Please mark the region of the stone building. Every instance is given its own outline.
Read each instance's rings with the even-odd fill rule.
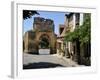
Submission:
[[[33,29],[26,32],[25,32],[23,40],[24,45],[23,46],[23,50],[24,52],[33,53],[39,54],[39,49],[42,49],[40,48],[45,49],[50,49],[50,54],[52,54],[56,53],[56,34],[54,32],[54,24],[53,20],[49,19],[45,19],[41,17],[34,17]]]
[[[57,38],[57,46],[60,46],[58,47],[57,48],[57,53],[61,53],[59,54],[68,58],[70,58],[75,61],[79,63],[80,64],[90,65],[90,60],[91,62],[90,57],[89,55],[88,55],[88,59],[83,55],[85,55],[90,54],[90,46],[84,45],[85,46],[80,46],[80,43],[78,41],[70,42],[71,41],[64,42],[64,38],[67,33],[72,32],[79,26],[83,25],[84,19],[86,14],[84,13],[69,13],[71,14],[66,14],[65,17],[65,23],[64,24],[60,24],[59,27],[59,34],[60,34]]]
[[[57,36],[57,52],[58,54],[63,56],[64,52],[64,36],[63,31],[64,33],[65,25],[64,24],[60,24],[59,27],[59,36]]]
[[[68,28],[67,32],[67,33],[72,32],[80,25],[80,27],[83,23],[83,13],[69,13],[71,14],[67,14],[66,13],[65,18],[66,16],[65,21],[67,24],[64,24],[68,27],[67,30]],[[78,46],[80,44],[77,43],[76,45],[76,42],[72,42],[68,41],[70,42],[66,42],[66,48],[68,49],[67,56],[68,57],[69,57],[76,61],[77,62],[78,60],[77,55],[78,57],[77,53],[79,52],[78,49],[79,51]]]
[[[90,55],[91,53],[90,48],[90,44],[92,43],[85,44],[85,43],[82,45],[81,45],[79,40],[76,40],[72,42],[67,42],[66,45],[68,48],[68,52],[69,50],[70,56],[69,57],[73,58],[71,59],[77,62],[78,64],[91,65],[91,56]],[[76,28],[81,27],[82,24],[83,26],[83,23],[86,17],[86,15],[90,15],[89,13],[72,13],[68,15],[66,15],[68,25],[67,23],[67,25],[70,29],[69,33],[70,32],[73,32]],[[92,16],[88,16],[90,17]]]

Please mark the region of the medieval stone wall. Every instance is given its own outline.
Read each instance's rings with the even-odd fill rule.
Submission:
[[[33,30],[27,31],[24,36],[24,46],[25,44],[24,48],[24,52],[29,52],[38,54],[39,48],[40,38],[44,37],[45,36],[49,36],[47,38],[49,41],[48,40],[49,44],[50,52],[51,54],[56,53],[56,36],[53,29],[54,29],[54,24],[53,20],[49,19],[45,19],[40,17],[35,17],[34,20],[33,26]]]
[[[55,31],[53,30],[54,28],[54,24],[53,20],[49,19],[47,19],[39,17],[36,17],[34,18],[33,29],[40,31]]]

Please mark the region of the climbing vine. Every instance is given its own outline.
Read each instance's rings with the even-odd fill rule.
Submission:
[[[87,13],[88,14],[84,14],[84,20],[83,25],[79,26],[77,26],[77,28],[72,32],[67,32],[65,37],[65,41],[71,41],[72,42],[78,39],[81,43],[81,44],[90,42],[91,36],[91,21],[90,17],[91,19],[91,14]]]

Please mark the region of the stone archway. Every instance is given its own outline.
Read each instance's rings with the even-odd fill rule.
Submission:
[[[38,44],[39,48],[39,54],[50,54],[50,39],[48,35],[46,34],[42,34],[39,39],[39,46]]]
[[[54,24],[53,20],[49,19],[47,19],[40,17],[36,17],[34,18],[33,29],[26,32],[24,36],[25,45],[24,43],[25,47],[24,52],[34,53],[38,54],[39,48],[49,48],[50,50],[50,54],[55,54],[56,52],[56,41],[57,37],[55,33],[54,32]]]
[[[39,48],[50,48],[50,44],[49,39],[46,35],[42,35],[39,40]]]

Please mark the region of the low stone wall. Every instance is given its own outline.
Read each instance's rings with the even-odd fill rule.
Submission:
[[[50,49],[39,49],[39,54],[41,55],[48,54],[46,55],[50,54]]]

